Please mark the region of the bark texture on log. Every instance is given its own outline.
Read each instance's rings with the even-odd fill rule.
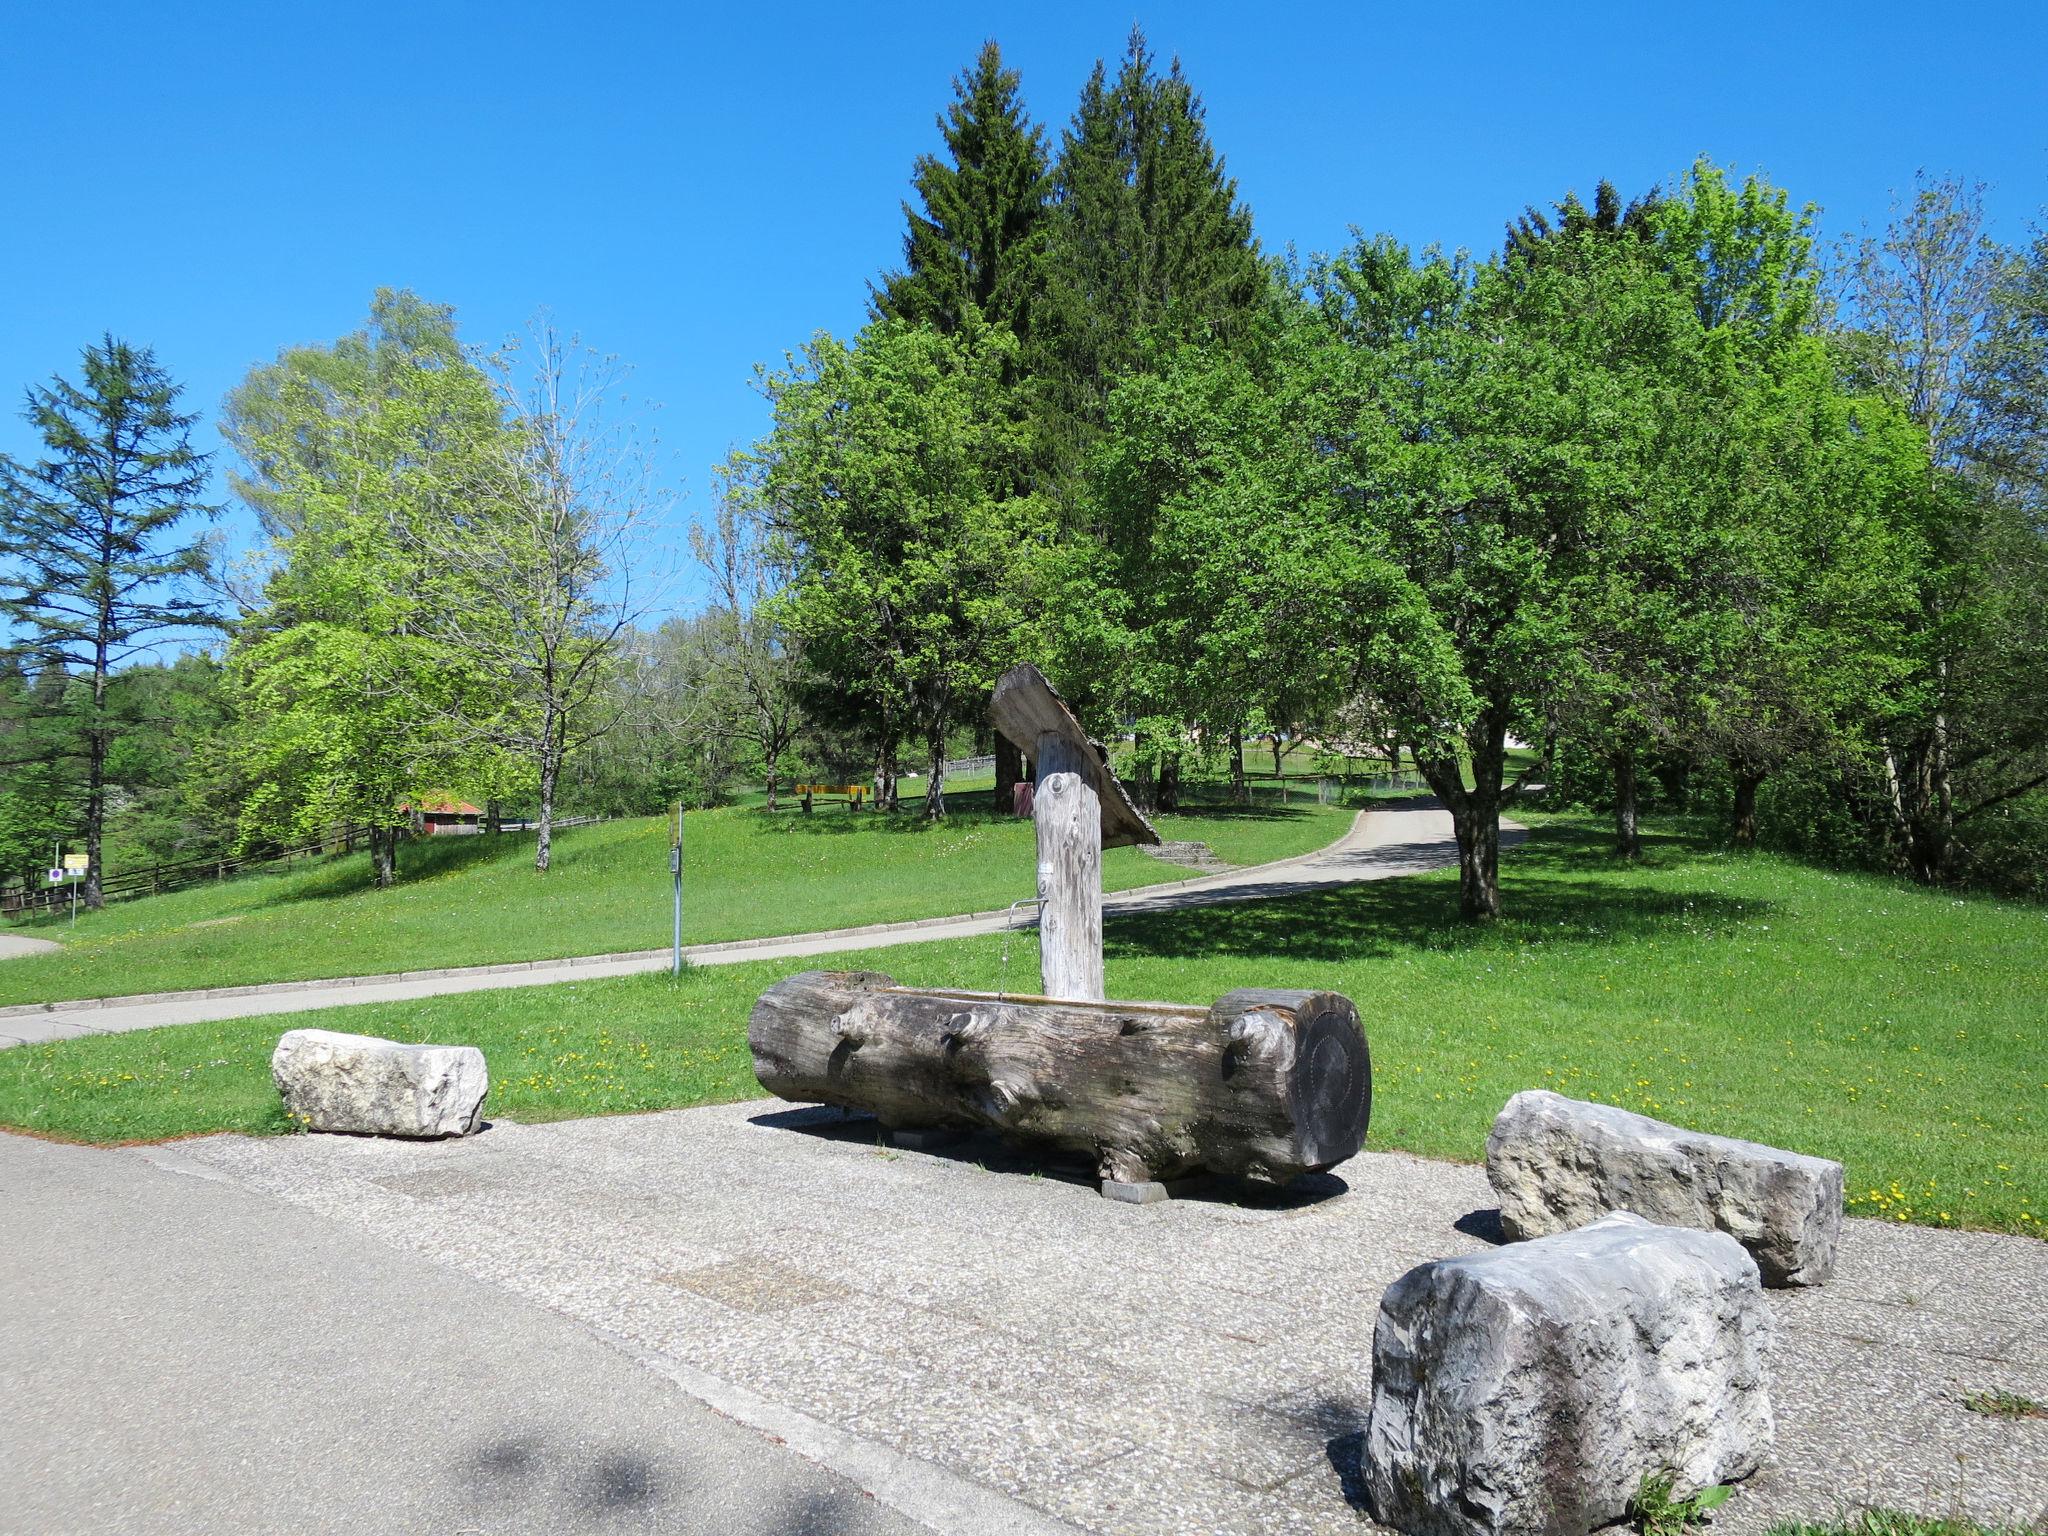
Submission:
[[[1036,831],[1042,992],[1047,997],[1099,1001],[1106,997],[1103,953],[1101,868],[1102,836],[1100,800],[1088,776],[1082,754],[1061,736],[1046,734],[1037,743],[1039,770],[1033,809]]]
[[[1355,1006],[1342,995],[1294,990],[1241,989],[1208,1008],[1147,1002],[1089,1002],[896,988],[887,976],[865,972],[805,972],[764,992],[751,1014],[748,1040],[762,1087],[787,1100],[871,1110],[890,1128],[957,1127],[994,1129],[1019,1141],[1087,1156],[1102,1178],[1130,1183],[1177,1178],[1204,1170],[1279,1182],[1349,1159],[1362,1146],[1370,1115],[1371,1073],[1366,1039]]]

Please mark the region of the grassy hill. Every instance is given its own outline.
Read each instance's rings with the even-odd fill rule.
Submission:
[[[1729,854],[1704,837],[1655,835],[1640,868],[1616,865],[1603,827],[1577,818],[1532,817],[1537,836],[1503,860],[1505,918],[1487,931],[1457,924],[1455,881],[1443,873],[1290,898],[1110,921],[1106,938],[1110,994],[1206,1003],[1242,985],[1325,986],[1351,995],[1364,1014],[1376,1069],[1371,1146],[1476,1161],[1493,1115],[1514,1091],[1544,1085],[1698,1127],[1840,1159],[1847,1165],[1852,1214],[2039,1233],[2048,1204],[2048,908],[1923,891],[1879,878],[1817,870],[1783,858]],[[491,1113],[525,1121],[758,1096],[743,1038],[750,1002],[793,964],[762,962],[660,975],[190,1026],[0,1052],[0,1124],[102,1141],[220,1129],[285,1130],[267,1059],[282,1029],[314,1025],[482,1046],[492,1066]],[[991,937],[862,952],[846,961],[915,984],[1015,990],[1036,981],[1035,943]]]
[[[419,841],[401,848],[399,885],[381,893],[371,886],[367,855],[337,856],[284,873],[257,874],[82,914],[74,928],[56,917],[20,929],[60,940],[64,951],[0,961],[0,1005],[525,960],[659,947],[671,938],[667,822],[650,817],[573,829],[559,834],[550,873],[535,874],[530,834]],[[832,808],[808,816],[733,808],[690,814],[686,832],[685,941],[703,943],[993,909],[1036,892],[1032,824],[967,808],[941,825]],[[1310,851],[1341,835],[1352,813],[1301,801],[1157,818],[1164,838],[1207,841],[1223,860],[1240,866]],[[1182,878],[1190,873],[1128,847],[1104,854],[1104,883],[1112,890]]]

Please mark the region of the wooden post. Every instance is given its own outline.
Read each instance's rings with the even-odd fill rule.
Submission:
[[[1039,737],[1036,754],[1040,772],[1033,805],[1037,842],[1037,887],[1041,903],[1039,923],[1043,996],[1100,1002],[1106,998],[1103,955],[1101,867],[1102,846],[1101,803],[1079,748],[1059,734],[1048,732]]]
[[[990,703],[994,726],[1009,742],[1028,747],[1037,776],[1033,805],[1036,831],[1042,982],[1047,997],[1096,1002],[1105,1000],[1102,942],[1101,860],[1103,849],[1159,841],[1158,833],[1136,808],[1071,711],[1034,666],[1012,667],[997,683]]]

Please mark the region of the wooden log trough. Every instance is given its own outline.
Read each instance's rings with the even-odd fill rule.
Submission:
[[[1340,1163],[1361,1149],[1370,1115],[1371,1073],[1366,1036],[1353,1002],[1333,992],[1251,989],[1233,992],[1209,1008],[1150,1002],[1095,1001],[902,988],[877,972],[812,972],[791,976],[761,995],[749,1020],[754,1071],[765,1088],[784,1099],[872,1111],[886,1129],[992,1129],[1024,1145],[1077,1154],[1090,1160],[1106,1185],[1141,1186],[1212,1172],[1278,1183]]]

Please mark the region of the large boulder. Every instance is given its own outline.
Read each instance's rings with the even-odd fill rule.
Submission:
[[[1421,1266],[1394,1282],[1381,1301],[1375,1332],[1373,1394],[1366,1448],[1367,1487],[1376,1519],[1412,1536],[1580,1536],[1621,1518],[1646,1476],[1670,1476],[1681,1494],[1746,1476],[1757,1468],[1774,1439],[1765,1362],[1771,1325],[1753,1260],[1726,1235],[1658,1226],[1621,1213],[1570,1233]]]
[[[1843,1165],[1750,1142],[1690,1131],[1612,1106],[1588,1103],[1538,1089],[1514,1095],[1494,1122],[1486,1147],[1487,1176],[1500,1203],[1502,1226],[1510,1240],[1542,1236],[1580,1227],[1611,1211],[1627,1210],[1661,1224],[1727,1232],[1751,1252],[1767,1286],[1818,1285],[1833,1272],[1844,1210]]]
[[[317,1131],[423,1138],[461,1136],[479,1130],[489,1082],[482,1051],[470,1046],[407,1045],[375,1037],[313,1029],[286,1032],[272,1056],[273,1077],[287,1110]]]

